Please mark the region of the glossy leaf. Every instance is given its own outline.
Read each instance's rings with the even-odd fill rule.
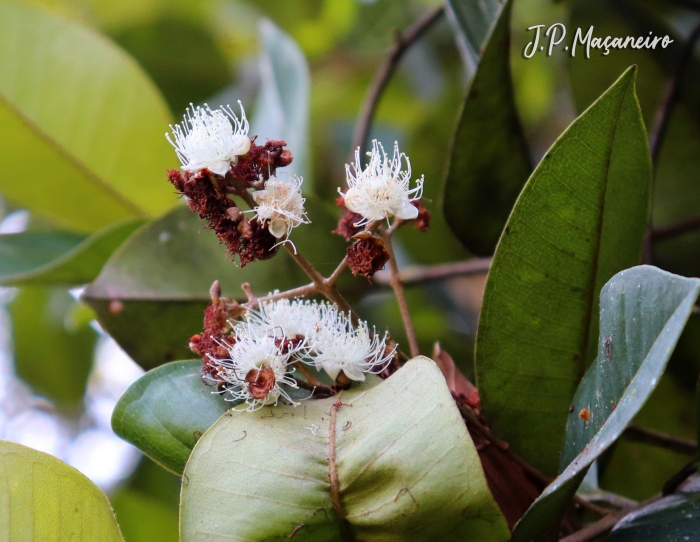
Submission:
[[[86,290],[83,299],[97,312],[99,322],[133,359],[146,368],[192,356],[186,346],[190,336],[201,331],[203,311],[209,300],[209,288],[214,280],[220,281],[224,297],[245,299],[240,285],[248,281],[256,293],[263,295],[275,289],[282,290],[303,284],[310,281],[282,248],[272,259],[250,263],[242,269],[227,259],[224,246],[220,244],[212,231],[204,228],[204,223],[186,207],[181,207],[143,227],[114,253],[98,277]],[[344,256],[344,241],[327,233],[335,228],[335,216],[320,202],[310,197],[305,206],[313,223],[296,228],[291,237],[300,251],[323,273],[329,274]]]
[[[577,391],[571,407],[561,459],[561,474],[542,494],[517,525],[513,537],[513,542],[527,542],[559,521],[591,463],[614,443],[641,408],[657,385],[700,292],[700,279],[683,278],[649,266],[639,266],[619,273],[608,282],[601,292],[600,331],[597,360],[587,372]]]
[[[445,182],[442,205],[446,220],[457,237],[470,252],[480,255],[492,254],[518,195],[531,171],[527,147],[515,104],[510,69],[510,26],[512,0],[506,3],[486,44],[483,55],[465,98],[452,143],[450,159]]]
[[[263,143],[269,139],[284,139],[294,158],[293,163],[284,170],[291,175],[296,174],[305,177],[304,190],[309,191],[311,187],[308,138],[310,75],[308,64],[298,44],[288,35],[268,19],[262,19],[259,24],[259,33],[261,45],[261,54],[259,59],[261,83],[259,96],[251,129],[251,134],[257,134],[259,142]]]
[[[651,169],[647,139],[634,91],[635,68],[628,69],[612,87],[568,128],[544,157],[520,195],[497,248],[486,285],[477,338],[476,361],[478,385],[484,410],[495,433],[508,442],[517,453],[548,474],[555,471],[571,398],[588,364],[595,358],[598,329],[598,300],[601,287],[617,272],[639,262],[649,212]]]
[[[24,4],[4,2],[0,4],[0,157],[3,165],[0,189],[7,198],[33,211],[51,217],[70,229],[93,231],[126,217],[156,215],[175,205],[171,194],[161,188],[166,168],[178,163],[172,149],[163,136],[171,119],[162,97],[137,64],[109,41],[81,25]]]
[[[0,440],[0,538],[4,541],[25,541],[124,542],[107,498],[90,480],[78,471],[49,455],[11,442]]]
[[[446,5],[449,20],[458,31],[458,42],[469,68],[473,68],[478,63],[487,40],[495,23],[504,7],[503,3],[498,0],[482,0],[478,2],[471,0],[447,0]]]
[[[679,492],[648,505],[625,516],[614,528],[610,535],[606,538],[606,542],[686,542],[696,540],[698,535],[698,527],[700,519],[700,483],[696,476]]]
[[[371,387],[375,379],[327,400],[311,400],[298,407],[277,406],[252,413],[228,412],[199,440],[186,467],[181,500],[181,541],[212,540],[224,535],[247,540],[286,540],[291,534],[300,541],[337,541],[341,536],[329,489],[329,457],[334,449],[339,483],[339,503],[357,540],[451,540],[506,541],[510,536],[505,522],[488,489],[476,451],[438,367],[424,356],[410,361],[387,380]],[[329,414],[335,401],[342,401],[334,421]],[[330,446],[331,422],[336,436]]]
[[[169,363],[148,372],[131,385],[117,403],[112,416],[112,427],[116,434],[134,445],[159,464],[177,474],[181,474],[192,449],[200,436],[222,415],[227,407],[225,401],[210,387],[205,386],[201,379],[201,361],[196,360]]]
[[[85,284],[95,279],[110,256],[143,222],[137,219],[131,219],[108,227],[88,237],[69,232],[36,232],[30,231],[16,234],[0,235],[0,283],[9,286],[40,285],[62,285],[73,286]]]
[[[12,319],[15,370],[36,392],[49,398],[61,408],[74,408],[81,405],[89,373],[92,365],[97,334],[86,322],[74,328],[70,322],[70,315],[79,305],[66,290],[32,287],[22,289],[9,307]]]

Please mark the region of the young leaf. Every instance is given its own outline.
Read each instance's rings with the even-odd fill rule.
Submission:
[[[468,250],[477,255],[492,255],[518,194],[532,170],[524,135],[522,131],[514,99],[510,69],[510,27],[512,0],[506,3],[487,42],[476,72],[465,97],[453,139],[442,202],[446,220],[457,237]]]
[[[264,142],[268,139],[284,139],[294,158],[293,163],[284,171],[304,177],[304,190],[308,191],[311,187],[310,181],[308,132],[310,79],[309,67],[303,53],[295,41],[268,19],[262,19],[259,26],[259,34],[262,47],[260,61],[261,88],[251,129],[251,135],[257,134],[260,141]]]
[[[561,474],[542,494],[517,525],[513,534],[513,542],[527,542],[559,521],[591,463],[614,443],[641,408],[657,385],[700,292],[700,279],[683,278],[649,266],[639,266],[616,274],[604,287],[600,296],[600,336],[597,359],[587,372],[576,393],[569,416],[561,459]]]
[[[201,331],[203,311],[210,299],[209,288],[214,280],[219,280],[225,297],[244,299],[241,283],[249,282],[256,293],[262,295],[276,289],[282,290],[301,285],[310,281],[282,248],[272,259],[252,263],[242,269],[226,258],[225,248],[199,218],[186,207],[179,207],[136,232],[114,253],[97,278],[85,291],[83,298],[96,312],[100,323],[130,356],[145,368],[191,356],[186,346],[190,336]],[[337,224],[334,215],[318,200],[309,197],[305,205],[313,224],[296,227],[291,238],[298,248],[319,271],[329,274],[345,254],[344,241],[339,237],[328,234]]]
[[[88,283],[97,277],[102,267],[111,255],[144,221],[137,219],[129,219],[103,229],[88,237],[68,232],[58,231],[45,233],[32,231],[15,234],[0,235],[0,283],[9,286],[54,285],[76,286]]]
[[[63,225],[81,231],[93,231],[126,217],[157,215],[176,204],[170,192],[161,188],[165,169],[176,164],[175,155],[163,136],[171,119],[165,103],[155,87],[136,63],[106,39],[79,24],[20,3],[2,2],[0,7],[0,160],[3,164],[0,188],[6,197],[38,213],[52,217]]]
[[[169,363],[148,372],[129,387],[119,400],[112,414],[112,427],[115,433],[125,440],[133,444],[154,461],[177,475],[181,474],[193,448],[198,439],[226,410],[226,402],[213,389],[204,385],[201,379],[202,361],[195,360]]]
[[[478,385],[484,410],[495,433],[508,442],[517,453],[548,474],[555,472],[570,401],[583,372],[596,353],[598,297],[601,288],[612,275],[639,262],[649,213],[651,181],[651,167],[647,138],[634,90],[635,68],[628,69],[613,86],[566,130],[539,164],[520,195],[497,248],[486,285],[477,338],[476,361]]]
[[[696,476],[683,490],[646,506],[627,515],[617,524],[607,538],[605,542],[677,542],[697,540],[700,512],[700,480]]]
[[[124,542],[107,498],[92,482],[81,473],[50,455],[7,441],[0,440],[0,531],[4,540],[19,541],[68,540],[78,542]]]
[[[181,499],[181,539],[186,542],[225,535],[248,540],[283,540],[292,535],[300,541],[330,541],[354,539],[348,530],[361,540],[450,540],[507,541],[509,530],[488,489],[476,451],[438,367],[429,359],[423,357],[411,360],[395,374],[375,387],[361,386],[325,400],[311,400],[296,408],[279,406],[252,413],[228,412],[199,440],[186,467]]]

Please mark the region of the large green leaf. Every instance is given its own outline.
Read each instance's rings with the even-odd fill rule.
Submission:
[[[81,404],[94,355],[94,350],[97,334],[86,322],[74,326],[70,316],[80,306],[65,289],[29,287],[21,289],[10,308],[12,318],[15,370],[37,393],[49,397],[61,408],[75,408]]]
[[[202,382],[201,375],[202,362],[195,360],[169,363],[148,372],[129,387],[117,403],[112,416],[112,427],[115,433],[137,447],[149,457],[167,469],[179,475],[183,472],[185,464],[197,440],[226,410],[225,401]]]
[[[52,232],[35,232],[31,231],[15,234],[0,235],[0,284],[12,286],[35,285],[53,285],[58,284],[72,286],[85,284],[95,279],[110,256],[143,221],[138,219],[130,219],[108,227],[88,237],[69,232],[58,231]]]
[[[527,147],[521,127],[514,99],[510,69],[510,19],[512,0],[505,5],[489,38],[475,75],[467,92],[452,143],[451,154],[444,189],[442,206],[448,223],[455,234],[469,251],[480,255],[492,254],[518,195],[531,171]]]
[[[203,311],[209,300],[209,288],[214,280],[219,280],[225,297],[244,299],[241,283],[249,282],[256,294],[265,294],[276,289],[282,290],[307,283],[308,279],[283,249],[270,260],[254,262],[241,269],[226,259],[225,247],[219,243],[213,232],[204,228],[205,223],[183,206],[148,224],[138,231],[114,253],[96,280],[86,289],[83,298],[96,312],[101,324],[133,359],[147,369],[164,362],[190,357],[187,343],[190,336],[201,331]],[[309,197],[305,205],[313,224],[296,227],[291,237],[297,247],[319,271],[329,274],[344,257],[344,243],[342,239],[329,233],[335,226],[335,217],[322,202]]]
[[[477,453],[441,374],[432,359],[414,358],[390,378],[371,388],[366,384],[329,399],[306,401],[303,406],[266,408],[254,413],[228,412],[198,442],[185,469],[181,506],[181,540],[186,542],[218,539],[224,536],[240,540],[286,540],[293,534],[296,541],[334,541],[352,539],[339,528],[352,530],[358,540],[472,540],[482,542],[509,540],[508,527],[489,491]],[[336,519],[328,477],[338,475],[337,509],[347,520]],[[328,457],[334,456],[337,467],[333,468]],[[337,400],[344,404],[331,413]]]
[[[608,542],[685,542],[697,540],[700,511],[700,484],[697,476],[680,492],[666,497],[654,503],[648,505],[625,516],[615,527],[606,540]]]
[[[48,216],[73,229],[92,231],[126,217],[159,214],[174,204],[171,194],[163,185],[166,167],[176,164],[175,154],[163,136],[171,119],[167,107],[155,87],[135,62],[107,40],[79,24],[22,4],[3,1],[0,6],[0,156],[3,166],[0,188],[6,197],[29,209]]]
[[[41,542],[45,541],[70,542],[124,542],[106,496],[85,476],[73,468],[51,456],[11,442],[0,440],[0,539],[4,542]]]
[[[561,474],[543,493],[531,507],[515,528],[512,542],[526,542],[559,521],[591,463],[614,443],[644,404],[657,385],[700,292],[700,279],[683,278],[649,266],[639,266],[619,273],[608,282],[601,292],[600,331],[597,360],[587,372],[577,391],[571,407],[561,457]]]
[[[304,188],[305,192],[311,188],[308,135],[310,78],[309,68],[303,53],[295,41],[268,19],[262,19],[259,24],[259,32],[261,44],[260,68],[261,86],[250,134],[257,134],[261,144],[268,139],[284,139],[294,158],[293,162],[285,171],[303,176],[305,180]]]
[[[639,262],[649,212],[651,169],[646,135],[634,90],[635,68],[629,68],[612,87],[568,128],[545,156],[522,191],[497,248],[486,285],[477,339],[476,360],[477,377],[484,410],[495,433],[510,443],[515,451],[546,473],[554,473],[571,399],[583,373],[596,354],[598,295],[605,282],[617,272]]]

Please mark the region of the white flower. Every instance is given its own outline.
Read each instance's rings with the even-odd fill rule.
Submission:
[[[298,299],[293,300],[282,299],[272,302],[261,303],[257,309],[248,311],[245,317],[248,323],[263,329],[270,329],[274,335],[293,338],[297,336],[305,337],[310,347],[315,341],[325,319],[336,320],[338,311],[336,307],[326,302],[320,302]]]
[[[301,193],[301,185],[304,180],[296,176],[286,181],[282,180],[272,176],[265,182],[264,189],[253,193],[252,197],[257,205],[254,209],[255,219],[259,222],[269,221],[268,229],[273,236],[277,238],[288,237],[293,228],[303,223],[309,223],[304,210],[305,199]]]
[[[354,166],[346,165],[346,173],[348,189],[345,193],[337,189],[344,198],[346,208],[363,216],[364,220],[356,225],[362,225],[377,220],[387,219],[392,216],[402,219],[415,219],[418,214],[418,209],[410,203],[422,197],[424,178],[417,179],[415,188],[410,189],[411,171],[410,161],[405,154],[399,152],[398,144],[395,143],[393,156],[390,160],[381,143],[374,141],[369,163],[363,171],[360,160],[360,149],[356,149]],[[405,158],[406,168],[401,168]]]
[[[242,105],[239,101],[241,112],[240,120],[229,106],[211,110],[208,105],[202,107],[191,104],[183,118],[183,122],[175,126],[170,125],[175,141],[166,132],[166,137],[175,149],[184,170],[193,173],[206,168],[214,173],[222,176],[226,174],[232,163],[236,163],[238,157],[246,154],[252,145],[248,135],[249,125]]]
[[[267,330],[240,322],[234,329],[234,344],[229,349],[230,359],[216,360],[220,367],[219,375],[227,384],[225,388],[227,401],[242,401],[248,406],[242,410],[254,411],[266,405],[276,404],[281,396],[296,407],[296,404],[280,385],[285,384],[293,388],[298,388],[287,366],[306,351],[306,345],[304,341],[290,345],[272,335],[267,334]]]
[[[261,303],[258,309],[249,311],[246,316],[246,325],[258,335],[276,336],[278,339],[304,337],[304,342],[295,352],[295,359],[316,366],[317,370],[323,370],[335,381],[341,370],[352,380],[363,381],[367,372],[377,373],[381,372],[394,355],[395,347],[387,352],[386,343],[388,335],[378,336],[375,331],[372,335],[366,322],[360,321],[357,327],[353,326],[348,316],[339,311],[334,304],[298,299],[294,300],[282,299],[277,301]]]
[[[366,322],[360,321],[358,327],[354,328],[345,315],[339,312],[336,322],[325,320],[326,325],[319,332],[313,345],[314,351],[313,360],[318,370],[323,369],[332,379],[336,379],[341,370],[349,379],[357,381],[364,381],[366,372],[376,373],[381,372],[393,356],[395,348],[387,352],[386,345],[387,334],[381,337],[375,333],[371,336]]]

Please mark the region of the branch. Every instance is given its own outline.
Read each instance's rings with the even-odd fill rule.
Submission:
[[[677,437],[656,431],[644,428],[637,425],[631,425],[624,431],[623,436],[630,440],[647,444],[663,448],[683,454],[692,455],[696,455],[698,448],[697,443],[691,440]]]
[[[405,286],[412,285],[417,285],[429,282],[442,280],[458,276],[469,276],[483,274],[487,273],[490,267],[491,262],[491,258],[476,258],[464,261],[442,264],[431,266],[412,266],[402,269],[399,275],[400,279]],[[374,275],[373,280],[380,285],[390,285],[391,275],[389,271],[380,271]]]
[[[376,73],[363,103],[359,118],[355,128],[352,143],[352,151],[360,147],[361,155],[371,127],[373,118],[377,105],[386,86],[404,54],[423,34],[433,24],[444,14],[444,7],[440,6],[423,16],[404,32],[396,35],[395,42],[385,62]]]
[[[560,540],[560,542],[589,542],[595,540],[612,529],[623,517],[630,513],[656,501],[661,498],[661,494],[657,494],[649,499],[633,507],[609,513],[598,521]]]
[[[681,52],[676,68],[667,86],[664,98],[656,113],[653,128],[651,132],[650,143],[652,161],[655,169],[657,167],[659,155],[672,113],[680,95],[682,85],[686,68],[692,58],[693,53],[697,41],[700,36],[700,24],[697,24],[688,37]]]
[[[414,358],[420,355],[419,348],[414,328],[405,295],[405,291],[400,277],[400,273],[393,248],[391,238],[391,229],[382,233],[382,237],[386,249],[389,255],[390,275],[391,273],[390,283],[398,303],[407,337],[412,357]]]
[[[665,227],[652,230],[651,235],[651,241],[656,242],[675,237],[685,233],[700,229],[700,215]]]

